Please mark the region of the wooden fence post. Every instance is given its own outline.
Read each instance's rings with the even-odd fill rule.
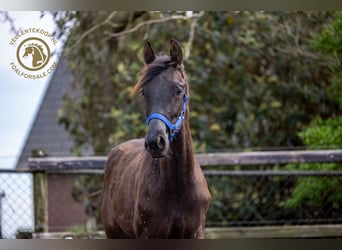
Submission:
[[[35,232],[38,233],[44,232],[48,232],[48,192],[47,177],[47,173],[44,171],[34,171],[33,173],[34,185],[34,204],[35,226]]]

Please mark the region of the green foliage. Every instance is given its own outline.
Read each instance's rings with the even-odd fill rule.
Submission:
[[[86,228],[84,226],[80,225],[76,225],[76,226],[69,227],[67,230],[67,232],[78,234],[81,234],[86,233]]]
[[[322,13],[313,13],[241,12],[237,13],[223,12],[209,12],[199,22],[198,33],[194,41],[190,57],[186,62],[186,68],[191,75],[190,82],[192,91],[191,102],[193,139],[206,150],[215,150],[225,148],[230,148],[296,146],[303,145],[301,140],[296,133],[306,126],[315,115],[324,116],[329,116],[337,111],[333,100],[329,99],[324,90],[330,83],[325,81],[331,77],[331,72],[327,60],[324,56],[309,49],[308,45],[313,36],[314,32],[319,30],[321,24],[329,15]]]
[[[76,24],[70,33],[65,50],[73,71],[73,85],[78,95],[67,94],[65,98],[65,104],[60,113],[60,120],[75,139],[75,154],[81,154],[82,147],[91,145],[95,154],[106,154],[112,146],[129,139],[144,136],[145,129],[144,124],[145,117],[139,98],[130,98],[129,93],[139,77],[139,71],[143,68],[142,51],[144,40],[149,39],[156,51],[168,51],[168,39],[174,38],[181,42],[185,52],[190,52],[184,62],[191,88],[191,126],[195,146],[198,151],[218,150],[224,148],[268,147],[279,146],[298,146],[303,144],[297,134],[316,116],[328,117],[339,113],[340,109],[336,107],[335,100],[328,95],[326,90],[332,83],[331,59],[309,46],[314,36],[332,17],[331,13],[309,12],[206,12],[197,19],[182,19],[146,25],[124,36],[110,37],[108,33],[117,34],[151,19],[163,19],[176,15],[185,15],[181,12],[118,12],[113,16],[110,25],[105,22],[111,14],[106,12],[72,12],[57,19],[57,23],[68,24],[70,20]],[[189,32],[193,24],[195,28],[192,40]],[[60,23],[60,19],[71,19]]]
[[[335,149],[341,148],[342,142],[342,120],[342,117],[333,118],[325,120],[319,118],[314,121],[313,124],[304,131],[298,134],[303,138],[304,143],[310,148],[318,148],[322,147],[337,148]]]
[[[312,47],[322,52],[326,55],[332,58],[337,63],[332,63],[331,67],[334,73],[331,85],[327,90],[328,96],[332,99],[336,101],[342,106],[342,66],[341,62],[342,58],[342,12],[337,12],[332,16],[334,16],[333,20],[325,25],[321,33],[318,34],[312,42]]]
[[[333,22],[330,23],[326,25],[325,26],[322,31],[316,38],[312,43],[313,47],[322,51],[330,55],[331,56],[336,57],[340,57],[335,59],[341,60],[340,59],[342,55],[342,13],[340,12],[336,12],[333,16]]]
[[[66,93],[64,97],[64,105],[59,113],[59,120],[71,134],[75,141],[74,154],[82,154],[85,148],[90,146],[95,154],[106,154],[111,147],[123,141],[143,134],[142,126],[133,126],[143,119],[137,101],[130,99],[129,94],[137,78],[141,63],[136,55],[139,47],[132,44],[129,56],[121,49],[122,45],[120,39],[104,39],[103,32],[121,32],[132,22],[136,19],[144,18],[144,13],[139,12],[135,13],[119,12],[113,16],[113,27],[98,24],[104,22],[109,12],[73,12],[73,14],[68,14],[56,17],[58,25],[61,20],[68,19],[64,23],[72,22],[76,24],[70,32],[64,55],[70,63],[73,78],[72,83],[75,93]],[[98,28],[91,32],[94,27]]]
[[[294,208],[301,206],[305,203],[307,206],[322,207],[328,204],[341,204],[342,200],[342,179],[338,177],[330,178],[323,178],[312,177],[308,178],[300,178],[297,183],[290,198],[285,201],[282,205]],[[337,117],[339,118],[329,119],[324,121],[320,119],[315,120],[312,125],[303,132],[300,135],[308,146],[308,148],[319,148],[324,147],[337,148],[341,148],[342,142],[342,117]],[[342,164],[336,163],[324,163],[320,164],[291,164],[287,166],[288,169],[295,170],[342,170]]]
[[[337,102],[341,105],[342,105],[342,72],[340,69],[340,72],[337,72],[332,82],[331,86],[327,89],[327,93],[329,97]]]
[[[281,201],[290,197],[293,184],[293,179],[256,176],[250,177],[241,177],[236,176],[222,177],[209,177],[207,180],[212,198],[207,218],[207,226],[231,226],[235,223],[243,223],[246,225],[252,222],[262,222],[291,219],[300,217],[294,213],[289,208],[281,206]],[[215,166],[215,169],[221,168],[225,169],[228,167],[223,167]],[[232,169],[239,170],[237,165]],[[251,166],[251,169],[255,169],[257,166]]]
[[[102,186],[102,182],[103,176],[99,175],[81,175],[75,182],[72,192],[72,197],[78,202],[82,203],[84,210],[87,215],[92,217],[96,217],[99,222],[100,220],[100,213],[99,209],[101,202]]]
[[[295,208],[303,204],[314,207],[323,207],[327,204],[341,204],[342,200],[342,182],[341,178],[303,178],[298,181],[294,189],[291,197],[282,204],[285,206]],[[321,33],[316,36],[312,43],[315,48],[330,56],[338,62],[331,66],[333,74],[331,77],[332,81],[331,85],[327,87],[327,92],[329,97],[337,102],[341,108],[342,104],[342,76],[340,60],[342,53],[342,13],[338,12],[334,14],[334,19],[325,25]],[[324,120],[318,116],[312,123],[312,124],[299,134],[308,148],[316,149],[317,148],[326,148],[339,149],[342,145],[342,117],[334,117]],[[342,164],[333,163],[331,164],[292,164],[287,166],[288,169],[315,170],[342,170]]]

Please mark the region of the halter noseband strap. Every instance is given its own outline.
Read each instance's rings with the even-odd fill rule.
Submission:
[[[169,129],[170,133],[169,137],[169,141],[171,142],[177,132],[179,132],[180,127],[185,117],[185,105],[188,99],[188,97],[185,92],[184,95],[182,102],[182,106],[181,113],[177,119],[175,123],[172,123],[167,117],[162,114],[158,113],[153,113],[148,116],[146,121],[147,125],[149,124],[152,119],[158,119],[164,122],[164,123]],[[185,91],[186,93],[186,88]]]

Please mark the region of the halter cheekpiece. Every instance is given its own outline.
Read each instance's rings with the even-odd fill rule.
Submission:
[[[185,117],[185,105],[188,99],[188,95],[186,93],[186,88],[183,90],[185,91],[182,102],[182,106],[181,113],[178,117],[175,123],[172,123],[165,115],[158,113],[153,113],[148,116],[146,122],[148,126],[150,122],[153,119],[158,119],[164,122],[164,123],[169,129],[169,133],[170,133],[169,137],[169,141],[171,142],[175,135],[175,134],[179,132],[180,128],[181,125]]]

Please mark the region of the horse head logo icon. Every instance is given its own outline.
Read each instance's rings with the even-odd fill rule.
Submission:
[[[48,62],[50,58],[50,51],[49,47],[44,40],[41,39],[36,37],[32,37],[24,40],[19,46],[17,50],[17,59],[21,66],[28,70],[32,71],[36,71],[42,69]]]
[[[32,55],[32,67],[38,67],[42,65],[46,60],[47,56],[44,52],[44,50],[41,45],[40,45],[33,43],[31,44],[30,44],[25,48],[25,52],[23,56],[25,58],[29,56],[27,55]]]

